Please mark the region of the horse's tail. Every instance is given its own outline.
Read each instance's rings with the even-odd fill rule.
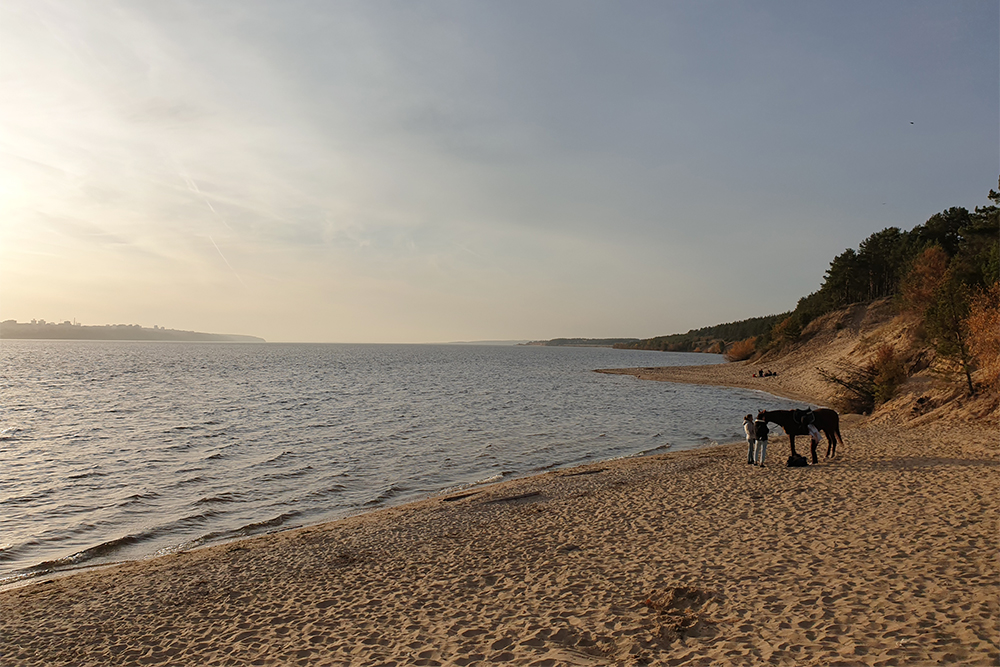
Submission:
[[[839,426],[840,420],[840,416],[836,411],[832,411],[832,425],[834,434],[835,434],[840,445],[843,445],[843,440],[841,435]]]

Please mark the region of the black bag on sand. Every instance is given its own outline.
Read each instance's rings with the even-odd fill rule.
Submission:
[[[788,457],[787,463],[787,467],[805,467],[809,465],[806,457],[802,455],[798,454],[793,454]]]

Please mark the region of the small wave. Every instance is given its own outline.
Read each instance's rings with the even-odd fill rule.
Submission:
[[[153,492],[146,492],[144,493],[138,493],[127,497],[117,504],[116,507],[125,507],[137,504],[147,504],[146,501],[156,499],[160,497],[160,494]]]
[[[277,462],[278,461],[287,458],[295,457],[296,453],[292,451],[282,451],[280,454],[257,465],[265,465]]]
[[[281,514],[273,518],[258,522],[248,524],[232,532],[237,536],[246,536],[269,528],[273,528],[281,525],[285,523],[290,519],[298,516],[299,512],[291,512]]]
[[[241,498],[241,494],[228,492],[224,492],[214,496],[201,498],[193,503],[195,505],[228,503],[233,502],[238,502]]]
[[[172,548],[172,552],[179,552],[191,550],[212,542],[225,540],[226,538],[240,537],[235,531],[217,531],[207,533],[191,540],[184,542]]]
[[[311,491],[303,497],[312,499],[323,498],[333,495],[337,495],[342,493],[348,489],[345,485],[336,484],[331,486]]]
[[[389,484],[391,485],[381,492],[374,498],[364,503],[365,506],[372,506],[380,504],[397,496],[401,493],[409,490],[407,487],[395,484]]]
[[[297,478],[310,473],[313,469],[310,465],[299,469],[287,471],[264,474],[254,478],[251,483],[261,484]]]
[[[183,517],[175,521],[171,524],[164,528],[162,532],[168,534],[177,528],[187,528],[199,525],[212,518],[223,514],[223,512],[207,508],[198,513]]]
[[[53,495],[56,493],[56,489],[52,488],[37,491],[33,493],[25,495],[13,497],[0,501],[0,505],[17,505],[31,503],[44,499]]]
[[[170,485],[172,489],[173,488],[186,486],[194,484],[198,484],[206,481],[204,477],[200,476],[196,476],[190,478],[179,480]]]
[[[210,543],[219,542],[236,538],[246,537],[263,532],[275,532],[271,530],[284,525],[288,520],[298,516],[300,512],[292,512],[282,514],[270,519],[258,522],[254,522],[233,530],[224,530],[210,532],[171,548],[167,552],[175,552],[191,550]],[[283,529],[290,529],[296,526],[289,526]]]
[[[632,457],[639,457],[646,456],[654,454],[665,451],[671,448],[673,446],[669,443],[665,443],[656,447],[639,451],[632,455],[629,455]],[[627,456],[622,458],[630,458]]]
[[[484,478],[470,482],[446,487],[437,492],[440,494],[447,494],[465,490],[473,487],[493,484],[502,481],[508,475],[514,475],[512,471],[503,472]]]
[[[479,485],[483,485],[496,483],[503,480],[507,472],[502,472],[497,474],[472,482],[471,486]]]
[[[9,543],[4,543],[0,544],[0,562],[11,561],[18,558],[18,552],[22,550],[23,547],[38,543],[32,540],[28,544],[16,545]]]
[[[65,479],[76,480],[85,479],[95,477],[102,477],[107,476],[108,473],[96,469],[72,475],[68,475]]]
[[[27,568],[21,571],[30,574],[42,574],[74,566],[109,554],[124,547],[139,543],[145,538],[141,535],[128,535],[104,542],[66,557],[46,561]]]
[[[17,433],[21,431],[21,429],[14,427],[7,427],[9,428],[0,429],[0,440],[10,440],[14,439]]]
[[[97,559],[106,558],[128,547],[156,540],[165,535],[171,535],[179,530],[183,531],[199,525],[222,513],[209,509],[202,511],[144,531],[109,540],[77,552],[65,557],[44,561],[35,565],[15,571],[12,576],[3,578],[0,583],[6,583],[17,580],[47,574],[53,572],[77,567]],[[255,524],[250,524],[234,532],[233,536],[245,535],[265,527],[279,525],[297,513],[282,515],[273,519]],[[73,532],[85,532],[94,526],[88,524]],[[0,552],[0,561],[5,553]]]

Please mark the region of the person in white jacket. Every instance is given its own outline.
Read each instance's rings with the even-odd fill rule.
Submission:
[[[757,466],[763,467],[767,451],[769,430],[766,421],[759,417],[754,423],[754,431],[756,439],[756,444],[754,461]]]
[[[753,416],[751,414],[747,414],[744,419],[744,423],[743,424],[748,445],[748,464],[754,465],[755,461],[755,453],[756,435]]]

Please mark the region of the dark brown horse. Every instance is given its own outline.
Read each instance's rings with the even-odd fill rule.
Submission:
[[[808,411],[790,410],[782,410],[770,411],[760,410],[757,416],[758,419],[777,424],[782,427],[790,439],[791,454],[796,454],[794,442],[797,435],[809,436],[809,431],[807,425],[801,423],[801,415]],[[812,411],[816,428],[825,434],[828,441],[827,458],[835,457],[838,441],[843,446],[843,442],[839,428],[839,416],[837,412],[831,409],[822,408]],[[813,442],[811,446],[812,464],[818,463],[817,452],[817,443]]]

